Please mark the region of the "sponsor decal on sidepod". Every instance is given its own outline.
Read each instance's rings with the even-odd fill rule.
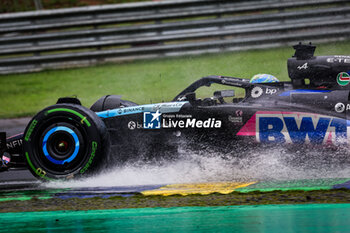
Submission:
[[[193,119],[191,115],[188,119],[187,117],[183,118],[172,118],[174,117],[167,118],[163,118],[161,113],[160,113],[158,109],[156,112],[144,112],[144,117],[143,128],[145,129],[149,129],[172,128],[220,128],[222,123],[221,120],[217,120],[214,118],[209,118],[205,120],[201,120],[194,118]],[[130,129],[131,122],[129,122],[128,127]],[[171,116],[173,115],[169,115],[167,116]],[[178,115],[181,116],[183,115]]]
[[[315,144],[332,144],[336,145],[340,143],[348,142],[350,139],[349,135],[350,133],[350,121],[343,119],[321,115],[293,112],[256,112],[240,130],[237,134],[239,136],[255,136],[257,141],[263,143],[291,143],[302,144],[306,143]]]

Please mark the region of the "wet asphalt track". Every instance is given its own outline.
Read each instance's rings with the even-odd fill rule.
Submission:
[[[91,188],[65,189],[60,189],[48,188],[43,185],[27,170],[12,170],[0,173],[0,190],[6,198],[8,195],[15,200],[19,200],[27,195],[29,199],[34,194],[36,196],[49,193],[52,196],[65,198],[74,197],[96,197],[94,196],[106,197],[118,195],[127,195],[160,187],[159,185],[147,186],[139,185],[141,186],[129,186],[127,187],[123,186],[103,188],[99,187]],[[6,119],[0,119],[0,132],[7,132],[7,137],[22,133],[31,118]]]
[[[63,198],[76,197],[104,197],[132,195],[136,193],[141,193],[145,195],[164,195],[181,194],[185,195],[190,194],[207,194],[215,192],[224,194],[234,191],[247,192],[259,190],[261,191],[284,190],[304,190],[344,188],[350,188],[350,179],[344,178],[326,179],[304,180],[265,182],[258,182],[253,180],[249,182],[237,182],[194,184],[171,184],[149,185],[125,186],[102,187],[62,188],[51,188],[44,185],[35,179],[28,170],[13,170],[0,173],[0,191],[6,193],[2,197],[16,198],[20,199],[30,192],[29,196],[42,196],[43,193],[52,197],[59,197]],[[0,131],[4,131],[8,133],[8,137],[22,132],[31,118],[20,118],[18,119],[0,119]]]
[[[69,188],[54,188],[48,187],[33,177],[29,171],[25,170],[18,170],[16,171],[12,171],[0,173],[0,201],[5,199],[12,200],[25,200],[30,199],[33,197],[50,197],[66,199],[67,198],[86,198],[101,197],[106,198],[114,196],[126,196],[140,193],[144,191],[157,189],[165,185],[148,185],[126,186],[102,187],[91,187]]]

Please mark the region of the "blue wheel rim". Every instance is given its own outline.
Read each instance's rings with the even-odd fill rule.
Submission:
[[[79,151],[80,145],[79,139],[76,133],[71,129],[67,127],[63,126],[58,126],[51,129],[45,134],[42,145],[43,152],[47,159],[53,163],[58,165],[62,165],[66,163],[68,163],[75,159]],[[58,131],[63,131],[68,133],[73,137],[75,146],[73,153],[66,159],[62,160],[59,160],[52,158],[47,149],[47,142],[51,135],[56,132],[60,132]]]

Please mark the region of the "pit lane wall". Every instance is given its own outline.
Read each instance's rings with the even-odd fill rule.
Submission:
[[[283,46],[294,44],[299,41],[325,42],[350,39],[350,0],[344,0],[262,0],[248,1],[234,0],[178,0],[107,5],[27,12],[0,15],[0,74],[32,72],[48,69],[54,69],[86,66],[110,62],[191,55]]]

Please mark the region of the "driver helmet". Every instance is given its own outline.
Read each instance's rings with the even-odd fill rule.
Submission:
[[[273,75],[267,74],[257,74],[255,75],[250,79],[250,83],[270,83],[279,82],[279,80],[275,77]]]

